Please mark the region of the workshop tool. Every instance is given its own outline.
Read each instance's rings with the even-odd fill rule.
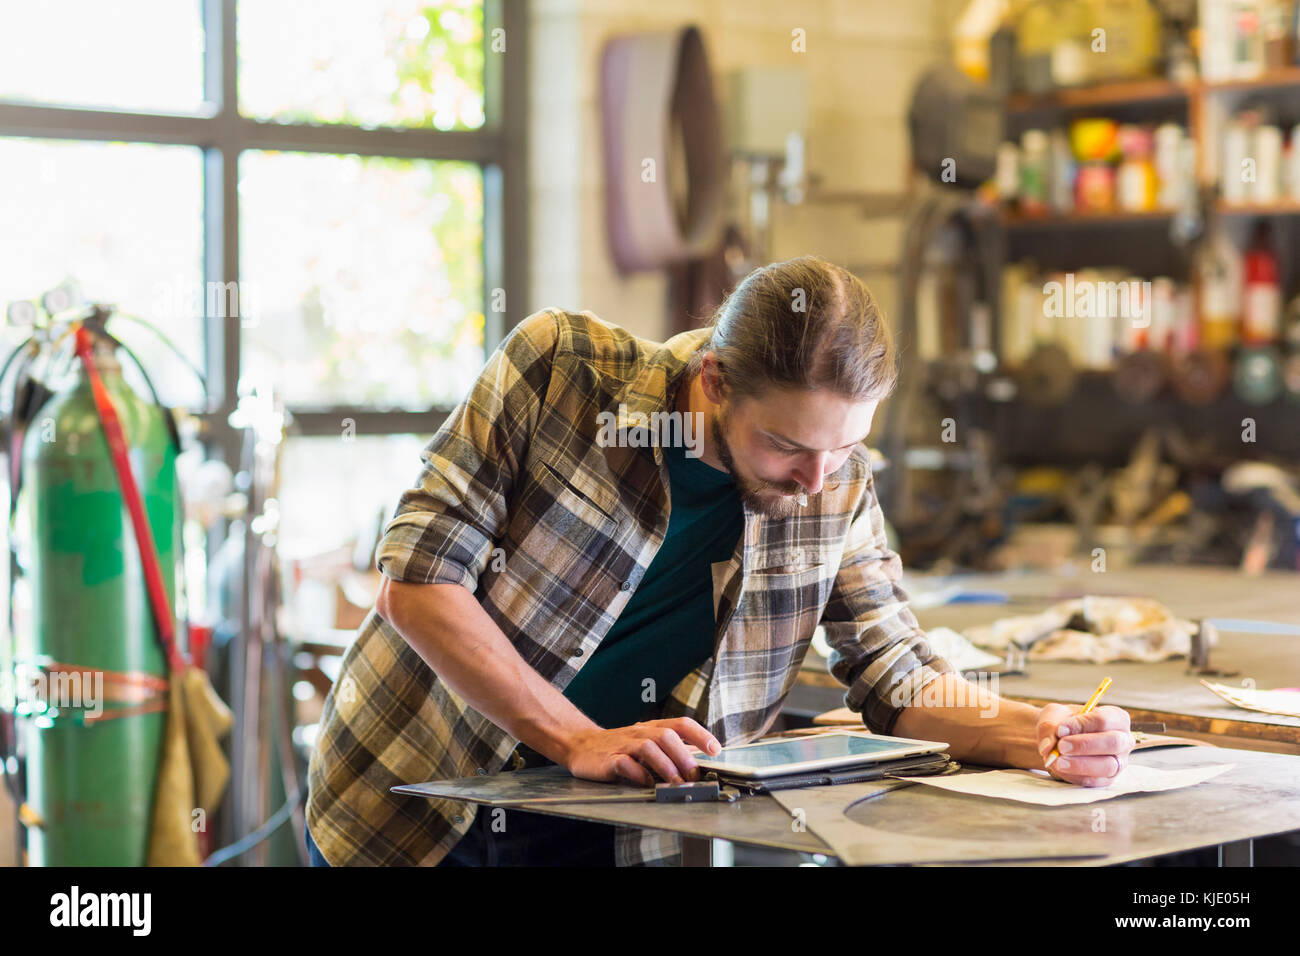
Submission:
[[[1297,565],[1300,565],[1300,493],[1288,473],[1275,465],[1263,462],[1252,461],[1236,463],[1225,470],[1222,479],[1223,488],[1231,494],[1244,495],[1256,495],[1264,499],[1279,513],[1282,520],[1290,525],[1286,532],[1291,536]]]
[[[994,175],[997,146],[1003,141],[1004,111],[1001,98],[986,87],[972,81],[953,66],[942,66],[926,72],[914,87],[908,117],[913,165],[931,177],[941,179],[945,170],[951,170],[957,187],[974,189]]]
[[[1116,524],[1131,525],[1176,488],[1177,469],[1161,460],[1161,437],[1157,429],[1147,429],[1136,443],[1128,464],[1114,475],[1110,481],[1111,502]]]
[[[1081,717],[1091,713],[1099,700],[1112,683],[1112,679],[1108,676],[1102,682],[1095,692],[1082,709],[1077,716]],[[1054,746],[1045,763],[1045,767],[1050,768],[1060,756],[1058,748]]]
[[[724,125],[715,95],[708,56],[700,29],[690,25],[676,31],[631,34],[610,39],[603,50],[600,68],[600,100],[604,142],[607,226],[611,253],[621,273],[652,270],[711,251],[721,237],[726,184],[729,171],[724,140]],[[673,139],[678,141],[685,157],[679,168],[673,161]],[[684,209],[678,214],[678,197],[685,197]],[[657,164],[646,177],[646,162]]]
[[[1096,530],[1106,503],[1110,496],[1112,484],[1099,464],[1092,462],[1077,471],[1066,481],[1062,494],[1064,506],[1078,530],[1079,549],[1091,550],[1095,541]]]
[[[75,329],[76,352],[84,367],[101,429],[107,443],[119,491],[129,517],[139,557],[156,636],[164,652],[168,669],[167,714],[152,802],[147,861],[151,865],[198,865],[201,849],[192,825],[194,808],[206,814],[214,811],[228,780],[229,767],[219,742],[234,721],[231,714],[212,689],[205,672],[195,667],[176,644],[176,620],[145,503],[131,468],[126,434],[113,398],[100,375],[100,359],[95,354],[97,331],[90,321]],[[108,313],[96,311],[93,317],[101,322]]]
[[[1200,670],[1209,667],[1209,657],[1210,649],[1218,643],[1217,632],[1213,623],[1207,620],[1198,621],[1198,626],[1191,636],[1191,649],[1189,655],[1189,663],[1192,668]]]
[[[94,341],[83,349],[84,366],[38,413],[49,428],[31,427],[22,451],[23,488],[32,522],[31,558],[27,573],[32,599],[31,642],[26,655],[14,663],[32,674],[79,676],[82,685],[95,673],[103,674],[107,706],[97,715],[84,688],[73,708],[57,700],[20,703],[21,728],[27,742],[27,800],[39,823],[27,829],[28,854],[32,865],[143,865],[146,861],[151,805],[161,757],[168,682],[166,649],[157,641],[151,596],[174,597],[180,524],[175,465],[178,450],[166,410],[133,390],[123,376],[115,342],[102,331],[107,312],[95,308],[82,329],[83,341],[95,328]],[[127,518],[127,503],[114,471],[115,454],[105,437],[96,406],[100,397],[109,395],[125,424],[126,442],[116,459],[129,455],[139,470],[140,507]],[[158,576],[150,575],[133,540],[148,527],[156,546]],[[89,369],[101,380],[93,390]]]

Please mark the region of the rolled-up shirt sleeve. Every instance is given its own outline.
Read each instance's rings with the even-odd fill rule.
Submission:
[[[900,585],[902,570],[900,557],[888,547],[884,523],[873,480],[868,473],[863,496],[854,514],[839,570],[821,621],[831,650],[830,669],[833,676],[847,687],[845,705],[860,714],[868,730],[889,735],[902,711],[928,682],[955,669],[931,649]]]
[[[454,409],[421,453],[422,467],[415,485],[404,492],[377,548],[376,565],[391,580],[415,583],[456,583],[474,591],[507,519],[507,502],[536,427],[549,386],[558,334],[558,318],[552,311],[542,311],[519,322],[489,359],[465,399]]]

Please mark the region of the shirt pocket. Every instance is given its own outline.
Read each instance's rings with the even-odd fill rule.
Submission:
[[[581,577],[592,570],[611,543],[619,522],[616,517],[552,468],[543,463],[533,472],[523,494],[516,503],[511,523],[514,554],[507,554],[508,564],[521,559],[537,569],[544,569],[564,580],[581,584]]]
[[[764,620],[777,632],[788,634],[792,640],[810,639],[818,623],[822,609],[829,597],[834,576],[833,569],[828,564],[798,565],[788,563],[753,570],[747,577],[745,584],[745,601],[748,617]]]
[[[540,464],[532,468],[520,494],[512,503],[508,536],[502,543],[504,565],[489,585],[488,598],[520,634],[546,646],[566,635],[574,639],[595,629],[602,610],[618,597],[620,582],[613,580],[611,561],[619,520],[548,466]]]

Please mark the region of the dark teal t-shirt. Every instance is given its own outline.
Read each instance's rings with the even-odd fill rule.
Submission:
[[[711,564],[731,559],[743,528],[743,507],[732,476],[685,454],[684,447],[663,447],[669,473],[670,513],[664,541],[642,579],[640,585],[587,664],[565,689],[564,695],[599,725],[608,729],[657,718],[672,688],[714,652],[715,623]]]

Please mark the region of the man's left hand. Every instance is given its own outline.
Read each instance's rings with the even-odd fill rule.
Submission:
[[[1124,709],[1113,706],[1099,706],[1087,715],[1079,715],[1077,707],[1073,709],[1060,704],[1048,704],[1041,709],[1037,723],[1038,750],[1045,763],[1054,746],[1060,755],[1048,770],[1051,775],[1063,781],[1089,787],[1104,787],[1110,785],[1127,764],[1135,741],[1130,729],[1130,717]]]

